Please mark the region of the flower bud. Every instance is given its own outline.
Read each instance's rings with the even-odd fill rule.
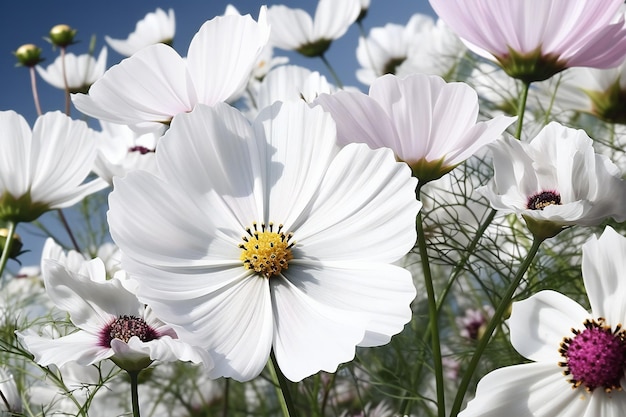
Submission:
[[[17,49],[13,54],[14,54],[18,61],[17,66],[34,67],[35,66],[44,60],[41,56],[42,49],[33,44],[24,44]]]
[[[24,252],[21,251],[23,244],[21,238],[16,232],[13,237],[13,238],[9,255],[9,258],[17,260],[18,256]],[[7,228],[0,228],[0,252],[4,250],[4,249],[9,232]]]
[[[65,24],[60,24],[55,26],[50,30],[49,37],[49,41],[55,46],[61,47],[65,47],[70,45],[74,43],[74,38],[78,30],[73,29],[69,26]]]

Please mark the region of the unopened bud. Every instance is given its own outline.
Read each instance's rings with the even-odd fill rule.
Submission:
[[[74,38],[78,30],[73,29],[69,26],[65,24],[60,24],[55,26],[50,30],[49,37],[49,41],[54,45],[60,47],[65,47],[74,43]]]
[[[9,255],[9,258],[17,260],[18,256],[24,252],[21,251],[23,244],[21,238],[17,233],[15,233],[12,242]],[[0,252],[4,250],[6,243],[9,231],[7,228],[0,228]]]
[[[34,67],[38,64],[44,60],[41,56],[42,49],[33,44],[26,44],[21,46],[13,53],[18,61],[18,66]]]

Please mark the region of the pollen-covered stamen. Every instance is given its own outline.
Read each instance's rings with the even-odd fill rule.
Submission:
[[[107,347],[111,347],[111,341],[115,338],[127,343],[131,337],[136,336],[143,342],[147,342],[159,338],[158,332],[146,323],[144,319],[133,316],[123,315],[125,316],[120,316],[114,320],[103,329],[100,338],[100,345]]]
[[[252,228],[246,228],[247,235],[242,237],[244,242],[238,246],[242,251],[240,258],[243,262],[245,268],[253,270],[267,278],[277,275],[283,270],[288,268],[288,262],[294,258],[291,250],[295,244],[295,241],[290,241],[294,234],[290,233],[285,234],[282,230],[284,225],[280,224],[275,232],[273,222],[268,225],[262,224],[259,231],[255,222]]]
[[[626,370],[626,333],[619,324],[614,330],[604,324],[604,319],[600,318],[596,320],[589,320],[585,321],[583,330],[572,329],[574,336],[563,338],[559,351],[564,360],[558,364],[565,369],[563,374],[571,376],[569,380],[573,388],[583,387],[590,392],[597,388],[602,388],[606,393],[616,390],[622,390],[620,382]]]
[[[542,192],[535,194],[528,199],[527,208],[533,210],[542,210],[546,207],[552,205],[561,205],[561,198],[559,194],[555,191],[542,191]]]

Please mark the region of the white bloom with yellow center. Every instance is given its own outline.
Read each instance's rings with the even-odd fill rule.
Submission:
[[[174,326],[181,339],[206,348],[217,361],[211,375],[249,380],[260,374],[272,350],[283,373],[294,382],[322,370],[334,372],[339,364],[353,359],[356,346],[375,346],[387,343],[411,318],[410,303],[416,295],[410,272],[393,264],[415,245],[415,218],[421,205],[415,198],[416,182],[406,165],[397,162],[389,149],[372,150],[360,143],[340,148],[336,143],[336,125],[329,114],[300,102],[277,103],[261,112],[251,125],[239,111],[223,104],[214,107],[198,106],[190,113],[177,116],[161,141],[156,155],[159,171],[156,176],[139,170],[114,180],[115,188],[110,198],[109,222],[112,235],[122,252],[122,264],[137,283],[136,293],[164,320]]]

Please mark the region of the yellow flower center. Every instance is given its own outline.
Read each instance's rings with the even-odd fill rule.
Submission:
[[[252,228],[245,229],[248,235],[241,238],[245,242],[238,246],[242,251],[240,258],[243,262],[245,268],[253,270],[267,278],[280,274],[281,271],[288,268],[288,262],[294,258],[291,250],[295,243],[290,241],[293,235],[291,232],[286,234],[282,231],[283,225],[279,225],[275,232],[272,222],[268,226],[262,223],[259,231],[255,222]]]

